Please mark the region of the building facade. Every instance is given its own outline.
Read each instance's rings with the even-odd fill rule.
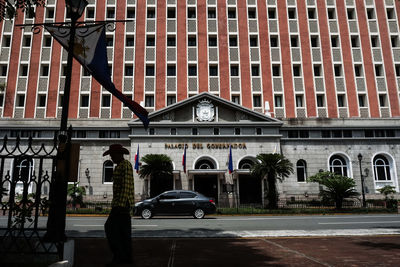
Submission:
[[[130,148],[132,161],[139,145],[140,155],[162,153],[170,156],[174,164],[174,175],[165,187],[197,190],[214,197],[219,201],[227,201],[226,184],[236,184],[240,203],[264,203],[264,181],[251,179],[248,168],[259,153],[282,153],[294,164],[295,173],[278,185],[280,194],[284,196],[318,194],[318,185],[307,183],[305,178],[321,170],[331,170],[353,178],[361,192],[361,170],[365,178],[365,189],[369,198],[378,197],[377,190],[385,185],[393,185],[398,192],[398,174],[400,170],[400,89],[400,42],[399,38],[400,2],[392,0],[191,0],[184,1],[172,0],[90,0],[83,19],[88,21],[113,19],[130,21],[116,24],[115,29],[107,29],[107,53],[113,81],[117,88],[150,111],[151,124],[148,131],[144,131],[128,109],[102,87],[76,62],[73,66],[69,118],[74,130],[73,140],[81,144],[79,177],[81,185],[86,186],[89,194],[108,198],[112,191],[112,163],[101,156],[110,144],[118,142]],[[35,19],[20,13],[14,21],[7,20],[0,23],[0,135],[12,138],[31,135],[43,140],[51,139],[58,127],[61,114],[67,53],[47,32],[33,33],[29,27],[21,28],[15,24],[68,21],[64,1],[47,0],[47,6],[36,10]],[[135,176],[136,198],[141,199],[154,194],[155,183]],[[228,174],[227,161],[230,144],[233,148],[234,173]],[[187,146],[187,172],[183,172],[181,165],[183,146]],[[84,173],[87,169],[91,179]]]

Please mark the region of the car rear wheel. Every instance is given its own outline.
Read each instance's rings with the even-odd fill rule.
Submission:
[[[153,215],[151,210],[147,208],[144,208],[141,213],[141,217],[144,219],[150,219],[152,216]]]
[[[205,214],[204,210],[200,208],[199,208],[195,210],[193,214],[194,218],[199,219],[200,219],[204,218]]]

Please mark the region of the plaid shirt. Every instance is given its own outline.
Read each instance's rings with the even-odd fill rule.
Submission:
[[[113,194],[112,207],[134,207],[134,186],[133,171],[131,163],[127,160],[123,160],[116,166],[113,172]]]

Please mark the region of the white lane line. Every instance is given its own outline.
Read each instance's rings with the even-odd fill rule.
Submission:
[[[327,215],[328,216],[313,217],[315,216],[306,217],[308,216],[294,217],[270,217],[264,218],[266,217],[256,218],[250,218],[252,217],[246,218],[216,218],[216,220],[221,221],[242,221],[263,220],[300,220],[321,219],[338,219],[359,218],[399,218],[399,216],[398,215],[394,216],[347,216],[335,217]]]
[[[364,222],[334,222],[318,223],[319,224],[328,225],[335,224],[339,225],[340,224],[383,224],[396,223],[400,223],[400,221],[372,221],[368,222],[362,221]]]
[[[104,227],[104,225],[93,225],[79,224],[75,224],[72,226],[77,227]],[[158,227],[158,225],[132,225],[132,227]]]

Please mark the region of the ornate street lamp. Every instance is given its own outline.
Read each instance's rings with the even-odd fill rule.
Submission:
[[[362,196],[363,206],[365,209],[366,205],[365,195],[364,186],[364,177],[362,173],[362,166],[361,162],[363,157],[361,153],[359,153],[358,156],[359,165],[360,169],[361,182],[362,190]]]

